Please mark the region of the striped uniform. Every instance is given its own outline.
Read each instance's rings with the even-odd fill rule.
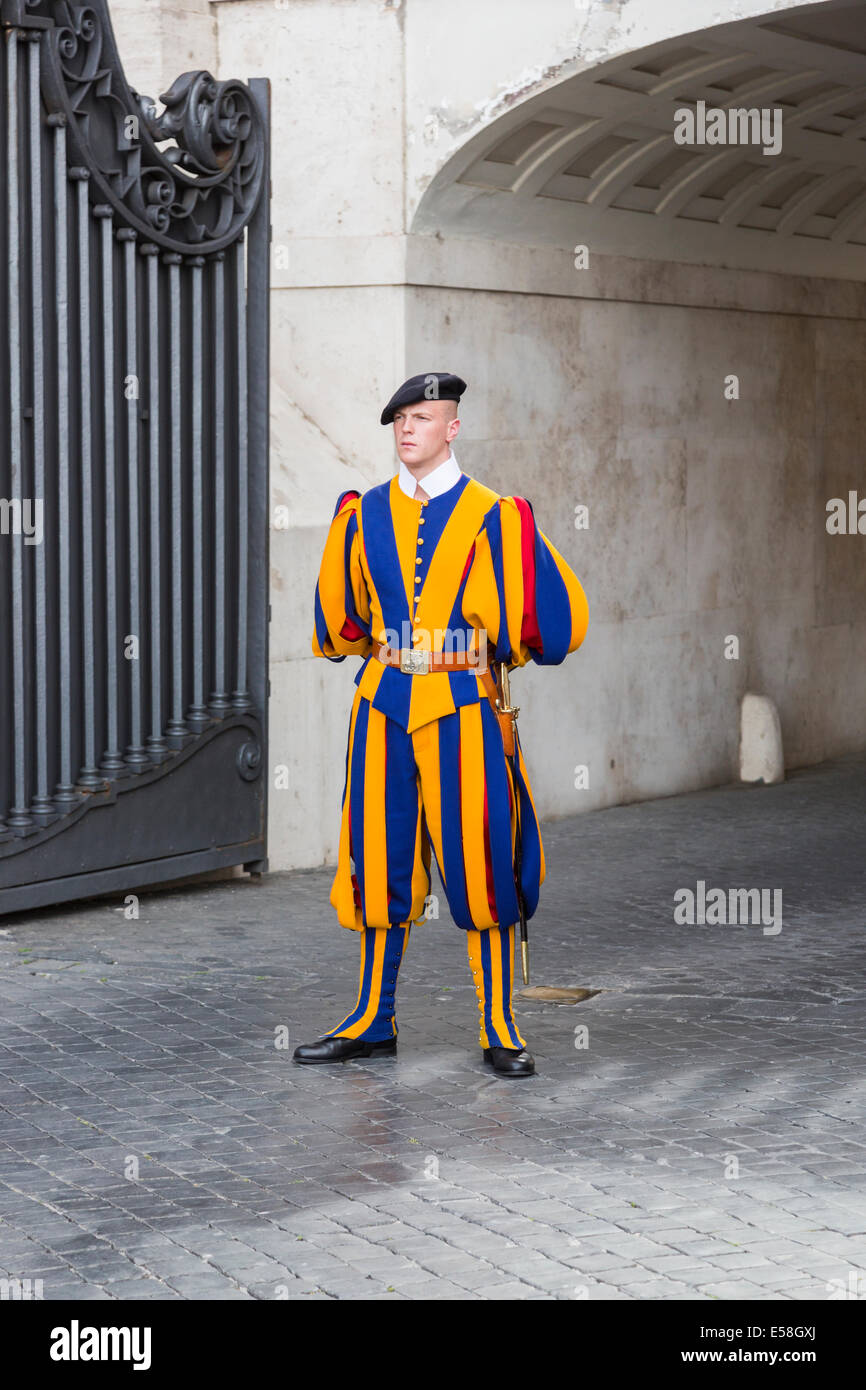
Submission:
[[[395,478],[362,494],[346,491],[338,500],[325,546],[316,590],[313,653],[337,662],[352,654],[362,657],[350,719],[338,860],[330,898],[341,924],[362,934],[361,978],[357,1008],[332,1032],[372,1038],[395,1035],[392,990],[411,924],[422,918],[429,893],[432,848],[453,919],[466,933],[482,1018],[482,1045],[523,1046],[511,1014],[515,922],[520,918],[513,869],[516,794],[522,832],[521,883],[528,917],[534,914],[545,872],[543,848],[528,774],[517,737],[514,778],[505,756],[501,732],[479,675],[472,670],[408,674],[372,656],[372,639],[400,649],[477,650],[483,632],[496,659],[513,665],[560,663],[584,638],[588,620],[587,600],[578,578],[536,524],[530,503],[520,497],[502,497],[463,473],[452,488],[426,501],[407,497]],[[402,929],[389,943],[375,944],[380,930]]]

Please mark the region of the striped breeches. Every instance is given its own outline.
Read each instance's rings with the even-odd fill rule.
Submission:
[[[396,1012],[396,991],[399,968],[408,943],[410,923],[386,928],[363,928],[360,934],[361,950],[359,989],[356,1005],[347,1016],[324,1036],[342,1036],[382,1042],[397,1035]],[[471,929],[466,932],[468,952],[480,1015],[479,1040],[481,1047],[523,1048],[526,1044],[517,1027],[512,1010],[512,990],[514,971],[516,928],[512,926],[501,929],[493,927],[483,931]]]
[[[513,857],[518,813],[521,827],[521,882],[528,918],[534,913],[544,875],[543,849],[526,767],[517,741],[514,772],[506,759],[499,723],[487,701],[466,705],[409,733],[356,692],[350,719],[338,860],[330,898],[342,925],[360,931],[415,922],[422,918],[430,891],[431,847],[436,859],[452,918],[466,932],[508,927],[519,920]]]

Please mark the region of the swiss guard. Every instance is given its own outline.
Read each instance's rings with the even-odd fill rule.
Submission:
[[[545,865],[539,826],[509,695],[508,670],[528,663],[558,664],[581,644],[588,626],[588,602],[577,576],[537,526],[531,504],[522,497],[504,497],[462,472],[450,445],[459,431],[458,404],[467,384],[451,373],[426,373],[405,381],[381,413],[381,424],[392,424],[400,471],[388,483],[339,495],[325,546],[315,596],[314,654],[335,661],[361,657],[349,725],[338,862],[330,898],[341,925],[360,934],[360,979],[356,1005],[327,1034],[293,1052],[300,1063],[328,1063],[397,1053],[396,987],[412,924],[425,920],[430,892],[431,846],[454,922],[464,930],[480,1014],[480,1041],[485,1062],[505,1078],[532,1075],[536,1067],[512,1013],[512,987],[518,931],[525,978],[528,982],[527,922],[536,911]]]

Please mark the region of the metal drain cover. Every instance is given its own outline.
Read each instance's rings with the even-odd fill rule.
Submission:
[[[554,987],[550,986],[528,986],[519,991],[521,997],[525,998],[570,1005],[581,1002],[602,992],[598,989]]]

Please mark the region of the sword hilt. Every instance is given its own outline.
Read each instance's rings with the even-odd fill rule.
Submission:
[[[497,695],[496,704],[500,713],[511,715],[513,722],[518,717],[519,707],[511,705],[509,672],[506,664],[502,663],[500,667],[500,679],[502,691],[501,698]]]

